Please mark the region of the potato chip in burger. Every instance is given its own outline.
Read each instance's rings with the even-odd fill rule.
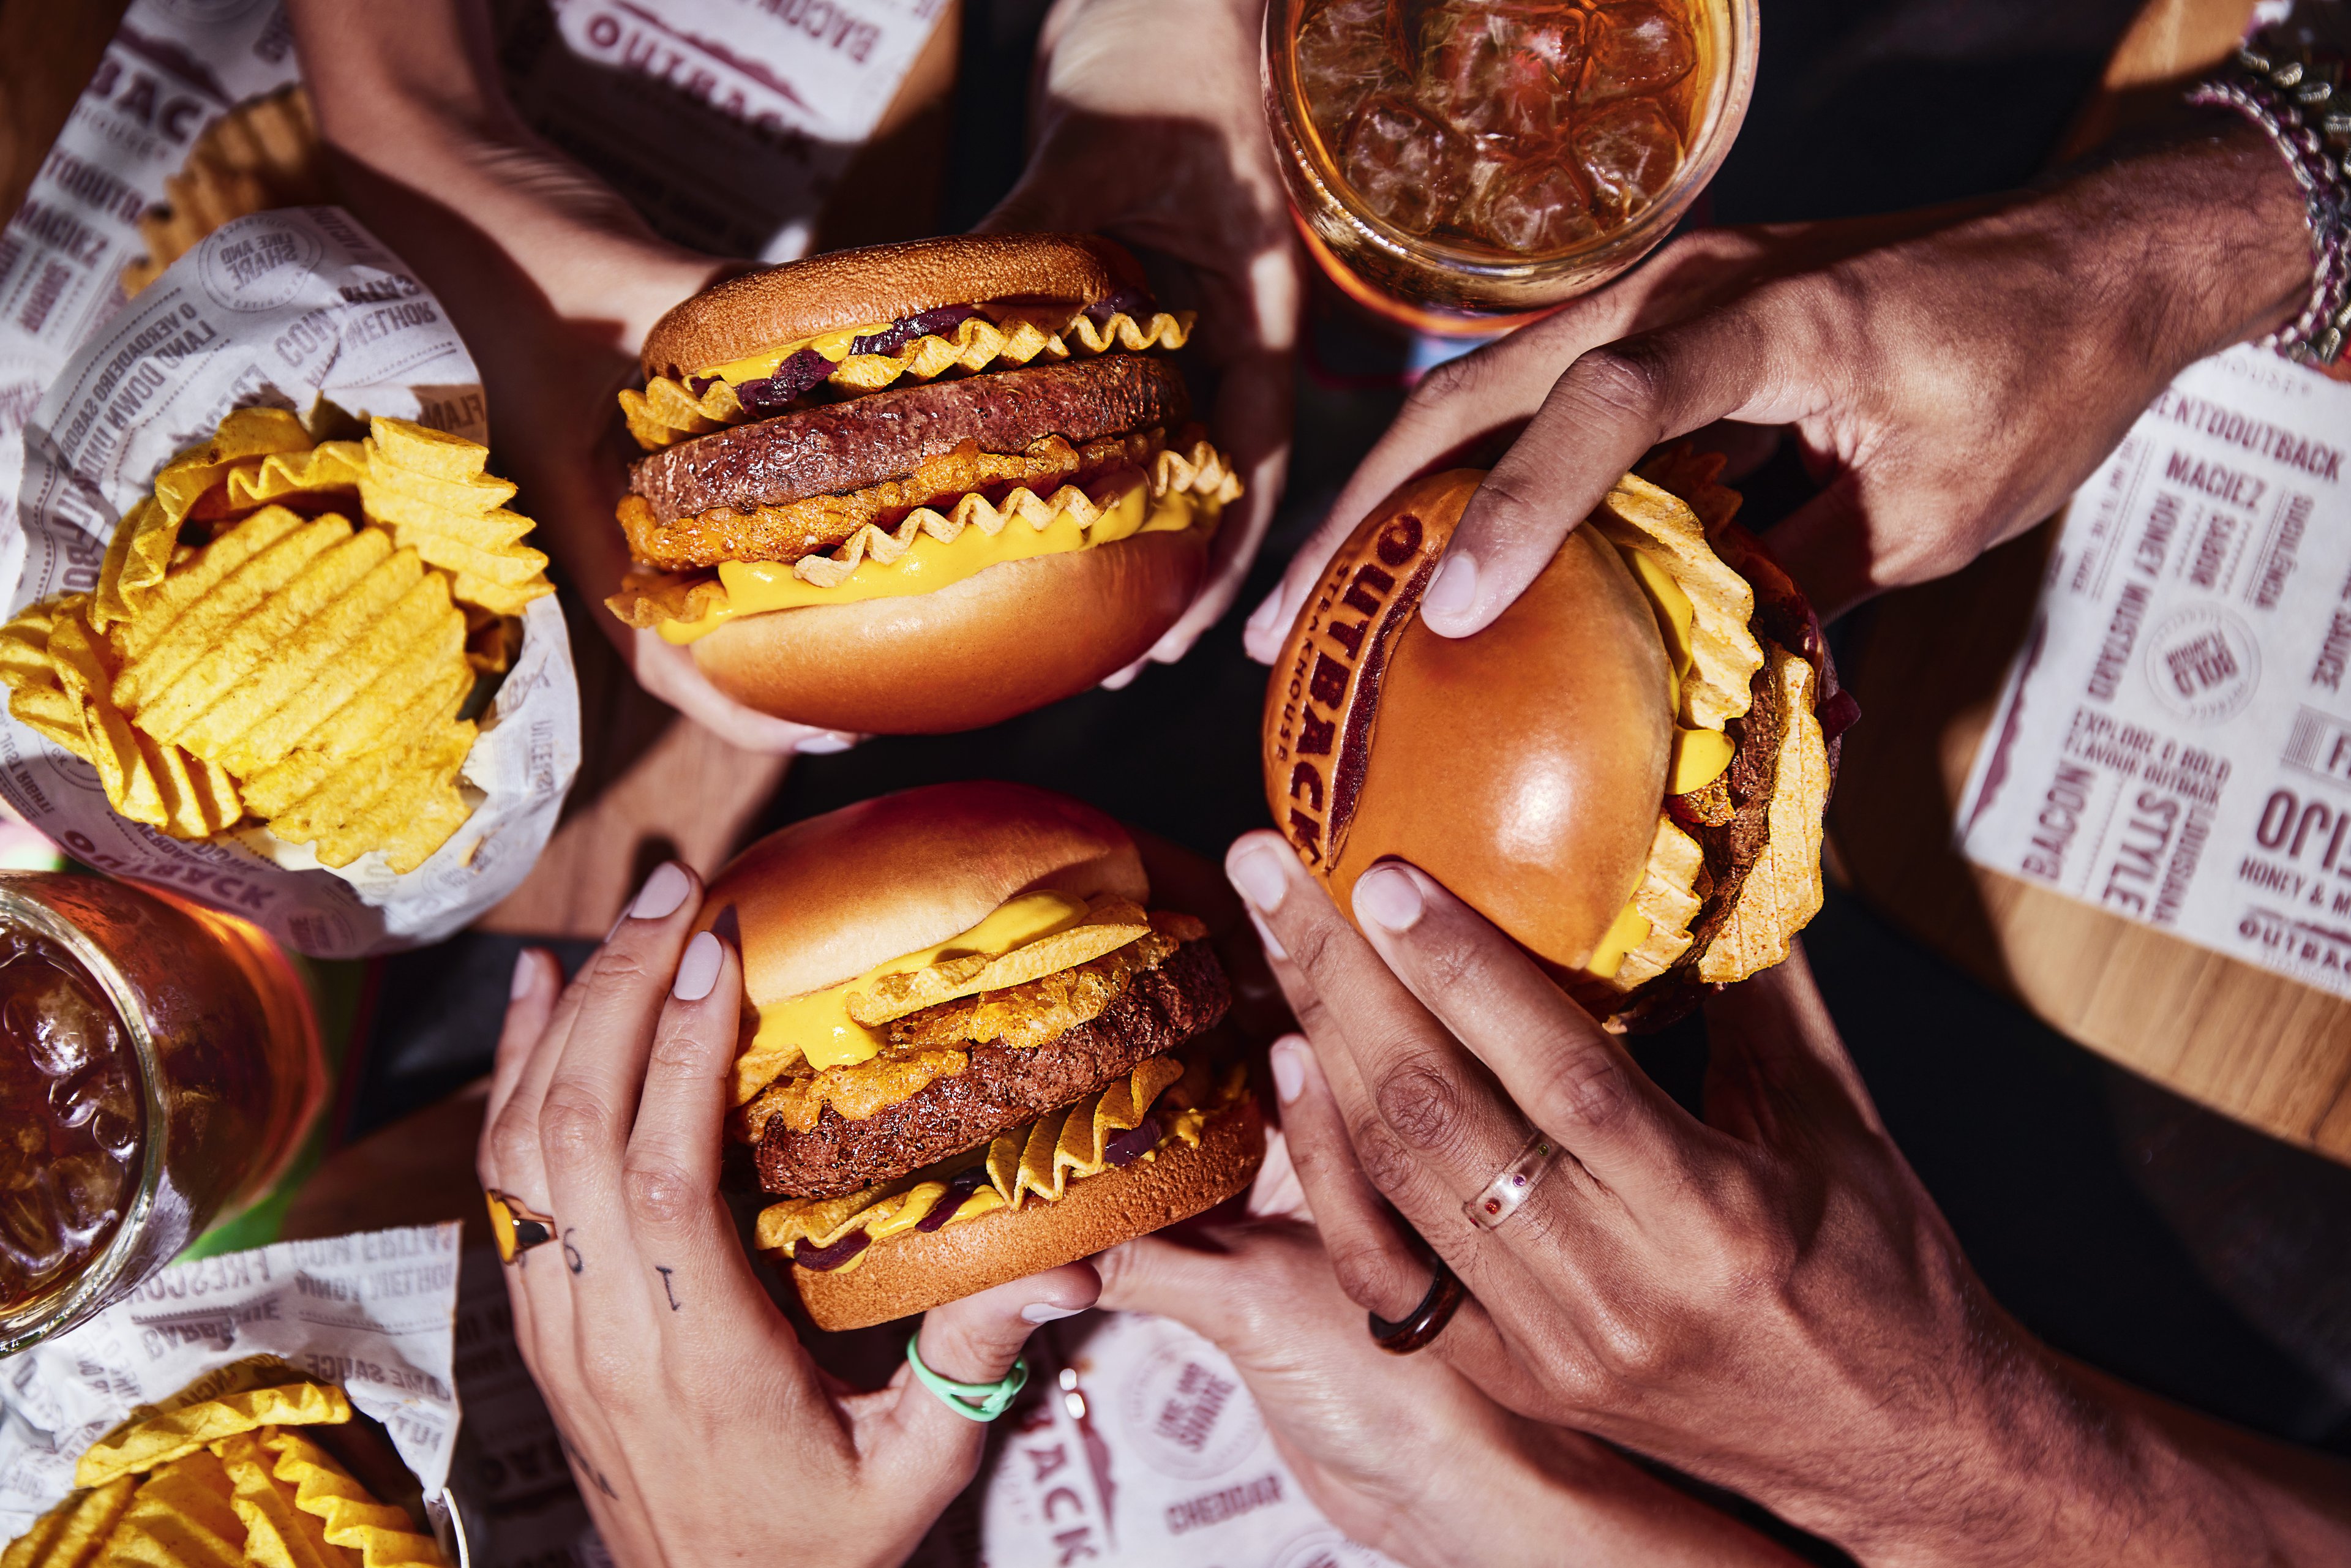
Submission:
[[[731,1136],[751,1145],[760,1188],[778,1200],[759,1214],[757,1244],[776,1258],[820,1327],[841,1330],[886,1322],[1086,1256],[1198,1213],[1246,1189],[1264,1155],[1263,1125],[1227,1014],[1232,988],[1202,921],[1156,900],[1135,840],[1113,820],[1081,803],[1020,785],[976,782],[914,789],[799,822],[751,846],[713,882],[702,918],[707,926],[732,920],[741,947],[747,1003],[732,1083]]]
[[[1685,1010],[1703,986],[1736,981],[1779,962],[1822,903],[1821,851],[1836,736],[1857,710],[1840,690],[1815,619],[1796,588],[1733,518],[1740,497],[1716,482],[1721,460],[1677,448],[1620,481],[1514,604],[1477,635],[1448,640],[1419,622],[1419,598],[1483,472],[1456,469],[1406,484],[1371,513],[1337,552],[1293,625],[1269,688],[1261,750],[1269,803],[1297,853],[1350,914],[1353,883],[1381,858],[1405,859],[1437,879],[1545,964],[1594,1015],[1621,1028],[1658,1025]]]
[[[942,732],[985,726],[1081,691],[1142,657],[1192,602],[1222,509],[1241,493],[1230,465],[1193,423],[1186,388],[1169,356],[1188,339],[1191,316],[1157,310],[1132,258],[1112,242],[1087,235],[979,234],[832,253],[726,280],[677,306],[653,328],[642,350],[645,389],[621,394],[630,428],[649,454],[635,463],[618,514],[634,564],[610,607],[622,621],[685,646],[718,689],[758,710],[822,727],[883,733]]]

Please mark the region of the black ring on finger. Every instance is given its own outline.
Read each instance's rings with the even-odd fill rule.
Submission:
[[[1432,1260],[1435,1274],[1426,1294],[1405,1320],[1391,1322],[1374,1312],[1367,1313],[1371,1337],[1379,1348],[1393,1354],[1408,1354],[1426,1347],[1442,1332],[1468,1294],[1459,1280],[1441,1260]]]

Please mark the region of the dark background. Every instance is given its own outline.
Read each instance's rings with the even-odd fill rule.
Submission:
[[[1970,981],[1835,887],[1805,940],[1822,987],[1889,1125],[1997,1296],[2034,1331],[2070,1354],[2188,1404],[2277,1436],[2351,1454],[2351,1171],[2244,1130],[2108,1064]],[[1765,0],[1760,79],[1745,128],[1700,213],[1723,224],[1865,214],[2009,187],[2032,180],[2093,88],[2136,0]],[[1152,666],[1123,693],[1093,692],[987,731],[948,737],[878,739],[846,754],[798,760],[760,831],[899,787],[971,776],[1017,779],[1077,795],[1210,856],[1266,819],[1256,760],[1264,672],[1241,654],[1238,626],[1401,399],[1404,346],[1355,320],[1324,290],[1315,299],[1290,493],[1258,569],[1234,611],[1180,666]],[[486,1071],[517,942],[475,935],[390,961],[350,1134],[369,1131]],[[1027,81],[1040,0],[968,0],[942,228],[968,226],[1012,183],[1021,165],[1025,107],[1008,87]],[[1706,1047],[1695,1024],[1644,1048],[1659,1079],[1691,1100]],[[1750,519],[1767,524],[1806,493],[1792,462],[1777,462],[1749,484]],[[1844,657],[1866,633],[1866,610],[1836,630]]]

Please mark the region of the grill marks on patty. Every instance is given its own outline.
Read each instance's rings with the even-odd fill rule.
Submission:
[[[705,569],[727,560],[790,561],[835,549],[868,524],[888,528],[918,507],[947,507],[967,493],[1023,486],[1042,494],[1122,464],[1145,468],[1165,444],[1164,431],[1155,430],[1091,440],[1079,446],[1055,434],[1035,442],[1017,455],[983,452],[972,441],[916,465],[912,474],[841,496],[827,495],[747,511],[726,506],[671,523],[661,522],[640,497],[625,497],[618,514],[634,559],[668,571]]]
[[[1229,983],[1207,942],[1186,942],[1162,963],[1134,975],[1123,993],[1098,1015],[1040,1046],[1017,1050],[994,1042],[974,1046],[964,1071],[934,1080],[914,1094],[862,1121],[850,1121],[828,1105],[813,1128],[797,1133],[773,1116],[761,1131],[755,1157],[761,1186],[768,1193],[796,1197],[834,1197],[906,1174],[987,1140],[1116,1081],[1146,1059],[1170,1050],[1220,1022],[1230,1003]]]
[[[854,491],[907,476],[924,462],[969,445],[985,454],[1019,454],[1051,434],[1077,446],[1137,430],[1178,426],[1189,414],[1188,395],[1174,366],[1158,356],[1116,352],[1095,359],[998,371],[877,392],[703,435],[646,456],[632,466],[631,488],[657,524],[670,525],[725,507],[739,513]]]

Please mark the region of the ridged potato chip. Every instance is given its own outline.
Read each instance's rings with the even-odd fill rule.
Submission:
[[[331,1385],[305,1381],[246,1390],[148,1415],[125,1425],[89,1448],[77,1463],[76,1484],[94,1488],[122,1475],[142,1472],[182,1458],[222,1438],[268,1425],[340,1424],[351,1419],[351,1407],[342,1389]]]
[[[245,1568],[245,1529],[233,1506],[234,1487],[219,1459],[207,1449],[201,1449],[151,1472],[139,1486],[127,1509],[94,1560],[93,1568]]]
[[[390,528],[396,543],[415,549],[426,562],[454,573],[455,597],[504,615],[518,614],[528,602],[554,591],[545,577],[546,555],[517,542],[533,526],[530,519],[506,508],[517,487],[486,473],[486,448],[411,422],[381,417],[373,420],[365,447],[366,471],[360,483],[361,504],[370,518]]]
[[[116,1527],[129,1505],[139,1481],[126,1475],[98,1488],[76,1490],[37,1521],[32,1530],[0,1552],[0,1568],[85,1568]]]
[[[1824,811],[1831,779],[1825,738],[1814,709],[1815,670],[1807,661],[1775,645],[1771,650],[1771,674],[1787,721],[1775,760],[1775,775],[1766,815],[1768,839],[1763,853],[1740,883],[1729,913],[1698,961],[1698,978],[1709,984],[1733,983],[1782,962],[1790,954],[1792,936],[1823,906],[1824,888],[1820,862],[1824,831]]]
[[[265,1433],[260,1445],[277,1456],[271,1473],[277,1482],[295,1487],[297,1507],[319,1520],[326,1542],[359,1554],[364,1568],[446,1568],[435,1542],[413,1531],[412,1521],[402,1510],[379,1501],[322,1449],[295,1430]]]

